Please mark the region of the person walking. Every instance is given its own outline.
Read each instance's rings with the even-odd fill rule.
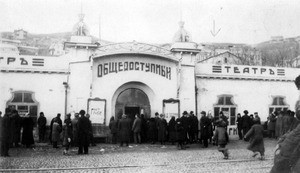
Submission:
[[[112,116],[110,120],[109,126],[111,134],[112,134],[112,144],[116,144],[117,142],[118,127],[118,120],[114,120],[116,119]]]
[[[122,116],[122,118],[119,122],[118,126],[120,142],[120,147],[122,147],[124,142],[126,143],[126,146],[129,146],[130,134],[130,129],[131,131],[130,123],[131,125],[130,121],[124,113]]]
[[[1,148],[1,152],[0,152],[2,157],[9,157],[9,152],[8,154],[9,149],[10,135],[9,131],[10,129],[10,118],[11,110],[8,108],[5,109],[5,113],[4,115],[1,119],[0,126],[0,136]]]
[[[64,138],[63,141],[63,145],[65,148],[63,152],[63,155],[68,155],[68,151],[70,147],[71,142],[73,134],[71,133],[73,132],[72,127],[72,122],[70,116],[71,118],[71,114],[67,114],[66,117],[65,121],[64,119],[63,134]]]
[[[253,153],[252,157],[256,157],[259,153],[261,155],[260,159],[263,160],[265,159],[264,154],[265,150],[263,136],[263,128],[261,124],[258,123],[260,123],[259,119],[254,118],[253,123],[254,123],[250,130],[246,133],[244,138],[246,139],[246,140],[250,138],[250,143],[247,149],[253,152]]]
[[[43,112],[40,112],[40,115],[37,121],[39,136],[39,141],[40,143],[45,141],[45,137],[46,127],[47,121],[46,117],[45,117]]]
[[[227,143],[227,139],[226,132],[227,134],[226,127],[226,123],[220,116],[219,120],[216,121],[216,126],[217,126],[213,139],[218,147],[218,151],[223,153],[224,157],[224,159],[228,159],[229,157],[228,149],[226,147]]]
[[[237,121],[236,119],[238,133],[239,139],[240,140],[244,139],[243,138],[242,129],[242,118],[240,113],[238,113],[237,116]]]
[[[140,117],[140,115],[136,114],[135,117],[135,119],[133,123],[132,130],[134,134],[134,142],[137,144],[141,144],[141,124],[142,126],[141,122],[142,124]]]
[[[24,118],[22,122],[23,131],[22,136],[22,144],[26,146],[26,148],[30,148],[34,143],[33,133],[33,129],[34,123],[29,113],[26,113]]]
[[[75,113],[74,117],[71,121],[72,125],[72,129],[73,133],[72,132],[73,136],[72,143],[71,142],[72,146],[78,147],[78,129],[77,125],[79,116],[79,113]]]
[[[80,116],[78,119],[77,127],[78,131],[78,143],[79,147],[78,150],[78,154],[88,154],[89,150],[88,149],[90,141],[91,123],[87,117],[85,115],[86,112],[83,110],[82,110],[79,112]]]

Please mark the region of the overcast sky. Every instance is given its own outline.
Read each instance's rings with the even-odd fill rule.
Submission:
[[[171,42],[175,32],[178,30],[178,23],[181,17],[185,24],[185,29],[191,33],[194,42],[221,42],[244,43],[253,44],[269,40],[271,36],[295,37],[300,35],[300,0],[189,0],[0,0],[0,32],[23,28],[30,33],[34,33],[41,34],[46,33],[67,32],[71,31],[75,23],[78,22],[78,15],[81,10],[81,2],[86,24],[89,26],[92,35],[99,37],[99,22],[101,25],[101,38],[105,40],[116,42],[132,41],[134,40],[147,43],[167,43]],[[215,30],[221,29],[217,36],[213,37],[211,33],[215,19]]]

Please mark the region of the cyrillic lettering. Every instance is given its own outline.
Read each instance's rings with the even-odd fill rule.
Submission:
[[[7,64],[8,64],[15,61],[16,58],[12,57],[8,57],[7,60]]]
[[[119,62],[118,65],[118,71],[123,71],[122,66],[123,68],[123,66],[122,62]]]
[[[135,62],[135,70],[139,70],[139,62]]]
[[[249,73],[249,68],[248,67],[243,69],[243,73]]]
[[[103,70],[102,64],[99,64],[98,67],[98,77],[102,77],[102,68]]]
[[[226,67],[223,67],[227,69],[227,73],[229,73],[229,69],[232,67],[229,66],[224,66]]]
[[[108,63],[104,63],[104,68],[103,73],[104,75],[108,74],[108,70],[109,72],[108,67]]]
[[[234,67],[234,73],[240,73],[240,72],[238,68],[239,67]]]

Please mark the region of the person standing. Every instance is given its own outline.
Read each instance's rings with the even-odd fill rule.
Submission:
[[[291,112],[289,109],[284,115],[282,119],[282,135],[283,135],[289,131],[291,126],[293,122],[292,123],[293,118],[291,116]]]
[[[252,125],[252,121],[250,117],[248,115],[248,111],[246,110],[244,110],[244,115],[242,117],[242,121],[243,135],[245,136],[247,132],[248,132]]]
[[[243,139],[242,128],[242,118],[240,113],[237,114],[237,119],[236,124],[237,122],[237,128],[238,132],[239,140],[242,140]]]
[[[9,157],[8,151],[9,151],[10,134],[9,132],[10,128],[10,118],[11,110],[8,108],[5,109],[5,113],[4,115],[1,119],[0,128],[0,132],[1,148],[1,156],[4,157]]]
[[[85,115],[86,112],[83,110],[82,110],[79,112],[80,116],[78,119],[77,127],[78,129],[78,146],[79,144],[78,154],[88,154],[88,149],[90,140],[91,124],[89,120]]]
[[[10,145],[12,147],[19,147],[20,138],[21,134],[20,135],[21,131],[21,117],[19,115],[17,110],[12,110],[10,118],[10,140],[11,138]]]
[[[213,139],[218,147],[218,151],[223,153],[224,157],[224,159],[228,159],[229,155],[228,150],[226,147],[227,143],[227,139],[226,132],[227,134],[226,127],[226,123],[220,116],[219,120],[216,121],[216,126],[217,126],[215,134],[213,138]]]
[[[197,116],[195,116],[193,111],[191,111],[190,114],[191,123],[190,130],[191,136],[190,134],[190,139],[191,143],[193,143],[197,141],[198,135],[198,120]]]
[[[185,111],[184,110],[183,115],[181,118],[181,123],[183,127],[183,131],[184,135],[183,138],[184,136],[184,141],[183,144],[185,149],[186,147],[186,145],[188,141],[188,134],[189,126],[188,117],[188,113],[189,112]]]
[[[141,142],[144,143],[142,142],[147,142],[148,138],[147,140],[147,121],[144,114],[141,114]]]
[[[27,113],[24,118],[22,122],[23,131],[22,136],[22,144],[26,146],[26,148],[30,148],[34,143],[33,133],[33,129],[34,123],[29,113]]]
[[[126,147],[127,146],[129,145],[130,135],[131,126],[129,125],[131,124],[130,121],[124,113],[122,116],[122,118],[119,122],[118,126],[120,142],[120,147],[122,147],[124,142],[126,143]]]
[[[214,134],[213,133],[213,117],[211,113],[209,112],[207,117],[209,121],[208,125],[209,123],[208,128],[208,136],[209,142],[211,145],[212,141],[212,138]]]
[[[148,124],[148,128],[147,128],[148,130],[147,137],[153,145],[154,143],[155,145],[156,140],[156,136],[155,134],[157,130],[155,118],[151,117],[153,118],[150,118],[147,124]]]
[[[203,148],[207,148],[208,146],[209,130],[210,126],[210,122],[206,115],[206,113],[207,112],[203,111],[201,113],[201,121],[200,119],[201,125],[200,123],[201,131],[201,137],[203,144]]]
[[[271,113],[268,118],[269,122],[268,121],[267,127],[269,135],[269,138],[275,138],[275,132],[276,118],[274,114],[272,113]]]
[[[165,119],[163,114],[160,114],[160,119],[159,119],[157,124],[158,134],[158,141],[162,144],[160,145],[165,145],[166,135],[167,125],[167,121]]]
[[[52,135],[52,140],[53,148],[59,148],[58,145],[59,140],[60,138],[60,134],[62,130],[62,129],[58,123],[58,121],[59,120],[55,119],[52,125],[52,133],[51,137]]]
[[[175,118],[176,117],[172,116],[170,121],[169,122],[168,126],[169,142],[173,143],[172,144],[173,146],[176,141],[176,123]]]
[[[277,116],[277,118],[275,128],[275,137],[277,138],[281,137],[282,133],[283,121],[283,111],[278,112],[280,113],[276,112]]]
[[[78,113],[75,113],[74,117],[71,122],[72,122],[72,127],[73,133],[72,146],[78,147],[78,130],[77,126],[79,115]]]
[[[134,134],[134,141],[137,145],[139,143],[140,145],[141,141],[141,123],[142,123],[139,115],[137,113],[135,116],[135,119],[133,123],[132,130]]]
[[[67,113],[66,118],[64,121],[63,132],[64,139],[63,140],[63,146],[65,146],[65,149],[63,153],[64,155],[68,155],[68,151],[71,143],[72,135],[73,137],[72,133],[73,129],[72,131],[72,126],[71,117],[70,119],[71,115],[72,114],[68,114]]]
[[[110,120],[109,126],[111,134],[112,134],[112,144],[116,144],[117,142],[118,126],[118,120],[115,120],[115,117],[112,116]]]
[[[92,127],[92,123],[90,119],[90,114],[86,114],[86,117],[89,119],[91,127],[89,129],[91,130],[89,134],[90,134],[90,142],[92,146],[96,146],[94,139]]]
[[[51,144],[52,142],[52,130],[54,121],[55,121],[59,124],[61,129],[62,129],[62,121],[60,117],[61,117],[61,114],[59,113],[58,112],[57,116],[52,119],[50,125],[50,132],[49,139]]]
[[[47,121],[46,117],[45,117],[43,112],[40,112],[40,115],[37,121],[38,127],[39,137],[39,141],[40,143],[45,141],[45,137],[46,127]]]
[[[246,140],[250,138],[250,143],[247,149],[253,152],[252,158],[260,154],[260,159],[262,160],[266,159],[264,157],[265,148],[264,145],[263,134],[263,130],[264,132],[262,125],[258,123],[260,122],[259,119],[255,119],[254,117],[253,123],[254,123],[250,130],[246,133],[244,137]]]
[[[261,124],[261,120],[258,114],[258,112],[254,112],[254,119],[256,119],[260,122],[258,123]]]

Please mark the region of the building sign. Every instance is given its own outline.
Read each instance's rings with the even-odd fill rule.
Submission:
[[[88,114],[90,114],[90,119],[92,123],[101,124],[105,124],[106,116],[105,114],[106,110],[106,100],[97,98],[93,99],[88,99]]]
[[[111,62],[99,64],[97,70],[98,68],[97,75],[98,77],[102,77],[108,74],[114,73],[118,73],[126,71],[142,71],[156,74],[171,80],[171,67],[165,66],[160,64],[150,63],[141,62],[135,61],[127,61],[125,62]]]
[[[261,76],[259,75],[268,76],[285,76],[285,69],[277,68],[266,67],[248,66],[214,66],[216,65],[212,66],[212,73],[232,74],[243,74],[254,75]]]
[[[176,119],[180,117],[180,104],[179,100],[175,99],[170,98],[172,99],[170,99],[166,99],[168,100],[164,99],[163,102],[163,114],[165,115],[165,119],[166,119],[168,123],[172,117],[173,115],[175,118]]]
[[[10,66],[21,67],[44,66],[44,58],[37,57],[37,58],[21,56],[17,57],[10,56],[12,57],[6,57],[0,56],[0,62],[1,66]]]

